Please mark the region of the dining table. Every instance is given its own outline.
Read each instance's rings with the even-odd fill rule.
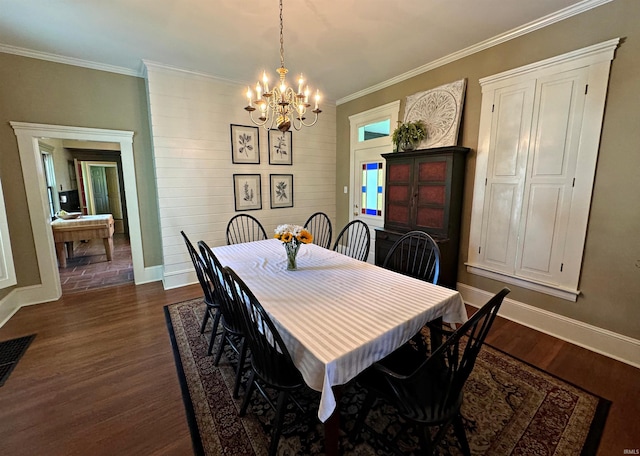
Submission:
[[[66,268],[67,264],[67,254],[71,259],[73,256],[73,244],[75,242],[93,239],[103,239],[103,242],[107,261],[112,261],[114,248],[113,240],[114,228],[114,219],[112,214],[99,214],[97,215],[81,215],[77,218],[69,219],[58,218],[51,223],[58,261],[61,268]]]
[[[360,373],[404,344],[428,322],[437,319],[449,324],[463,323],[468,319],[463,300],[458,291],[409,277],[313,244],[303,244],[297,253],[297,270],[287,270],[287,256],[282,242],[276,239],[259,241],[215,247],[211,249],[223,265],[232,269],[241,277],[273,320],[296,366],[309,387],[321,393],[317,419],[325,423],[325,449],[327,454],[338,454],[339,414],[337,410],[336,392]]]

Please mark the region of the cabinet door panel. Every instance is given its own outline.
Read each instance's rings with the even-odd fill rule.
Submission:
[[[418,208],[416,218],[416,225],[422,228],[426,228],[430,231],[437,230],[443,230],[445,227],[445,212],[444,208],[439,208],[425,207],[423,208]]]
[[[493,165],[492,173],[496,176],[505,177],[518,177],[522,168],[523,150],[526,161],[526,150],[528,145],[531,116],[530,112],[533,99],[533,83],[515,87],[509,87],[504,90],[496,91],[495,112],[492,125]]]
[[[584,96],[575,92],[583,90],[585,82],[576,80],[576,75],[563,74],[559,80],[554,78],[540,81],[537,90],[536,110],[534,114],[534,128],[535,134],[533,139],[531,176],[561,176],[566,174],[568,161],[572,149],[575,149],[572,138],[578,137],[572,128],[576,120],[581,121]]]
[[[446,187],[443,185],[439,185],[437,186],[423,186],[419,188],[418,192],[418,196],[419,200],[427,204],[444,205],[446,204]]]
[[[529,222],[524,228],[520,266],[521,272],[532,274],[549,276],[551,272],[551,256],[554,234],[558,226],[562,194],[561,188],[555,186],[537,185],[531,187],[526,216]]]
[[[389,228],[400,229],[410,229],[411,223],[411,202],[413,198],[412,190],[413,172],[413,160],[400,159],[395,162],[387,162],[386,191],[385,216],[385,226]]]
[[[428,157],[416,160],[417,172],[415,186],[416,191],[415,229],[424,230],[439,236],[446,237],[447,233],[450,201],[448,199],[450,194],[452,165],[452,156],[441,156]]]
[[[388,202],[392,204],[403,203],[407,206],[410,199],[410,187],[407,185],[390,185],[387,195]]]
[[[484,203],[480,258],[493,269],[513,274],[515,267],[519,226],[525,180],[535,88],[535,80],[523,83],[496,90],[494,97],[494,111],[491,128],[491,151],[488,163],[486,182],[486,197]]]
[[[387,171],[388,175],[388,183],[395,183],[400,182],[404,183],[409,184],[411,180],[412,168],[412,163],[394,163],[388,165]]]
[[[391,223],[397,226],[408,226],[410,216],[409,211],[409,207],[405,205],[392,204],[388,204],[386,209],[387,221],[388,224]]]
[[[438,158],[440,159],[425,161],[421,161],[418,165],[419,174],[418,175],[419,182],[435,182],[444,183],[447,179],[447,162],[446,158]]]
[[[533,134],[527,173],[527,185],[524,192],[523,208],[518,250],[522,252],[516,266],[516,274],[537,280],[552,283],[562,283],[562,265],[568,226],[572,193],[579,146],[579,139],[584,109],[586,72],[582,69],[541,77],[537,82],[532,127]]]
[[[517,232],[512,215],[513,208],[518,200],[518,193],[517,186],[512,184],[496,184],[491,187],[487,202],[488,207],[484,230],[485,234],[484,248],[480,251],[485,263],[495,269],[507,272],[513,272],[515,254],[516,240],[512,233]]]

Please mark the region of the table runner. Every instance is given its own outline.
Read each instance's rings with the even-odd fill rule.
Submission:
[[[448,323],[463,323],[467,318],[463,300],[457,291],[438,286],[390,271],[311,244],[302,245],[298,254],[298,270],[286,271],[286,252],[280,241],[272,239],[212,248],[222,265],[231,267],[246,283],[273,319],[293,359],[308,386],[322,393],[318,416],[321,421],[328,419],[336,405],[332,386],[344,384],[375,362],[381,359],[410,339],[426,322],[441,317]]]

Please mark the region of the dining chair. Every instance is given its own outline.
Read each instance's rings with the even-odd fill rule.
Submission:
[[[261,223],[253,216],[246,214],[238,214],[229,220],[226,230],[227,245],[263,240],[267,239],[266,233]]]
[[[208,320],[212,319],[213,324],[212,331],[209,342],[209,352],[210,354],[216,336],[221,315],[219,303],[215,290],[215,283],[210,280],[206,272],[207,267],[201,256],[196,250],[184,231],[180,231],[183,238],[195,269],[197,277],[203,291],[203,300],[206,306],[200,329],[201,335],[205,331]]]
[[[381,361],[375,363],[358,377],[358,382],[368,390],[364,402],[353,428],[354,437],[358,437],[367,416],[376,399],[380,397],[393,405],[403,417],[423,427],[423,431],[420,435],[421,454],[431,454],[451,424],[464,454],[471,455],[460,411],[463,400],[463,387],[472,371],[478,354],[505,297],[510,291],[507,287],[498,292],[464,324],[450,335],[430,356],[407,343]],[[432,426],[440,426],[433,439],[429,430]]]
[[[325,248],[330,249],[331,245],[332,231],[332,226],[329,218],[324,212],[316,212],[310,216],[304,224],[304,228],[308,230],[313,236],[313,243]]]
[[[333,247],[333,250],[359,260],[366,261],[368,257],[370,248],[370,231],[367,224],[359,220],[353,220],[346,225],[337,236],[336,241]]]
[[[208,266],[207,271],[211,280],[215,283],[218,291],[218,301],[220,304],[221,320],[223,332],[221,340],[218,346],[214,360],[214,365],[218,366],[220,360],[225,347],[228,344],[237,357],[236,376],[234,387],[233,396],[235,398],[239,397],[239,390],[248,347],[246,339],[242,320],[243,316],[225,277],[224,271],[220,262],[210,248],[204,241],[200,241],[198,245]],[[211,354],[211,345],[207,354]]]
[[[428,234],[421,231],[410,231],[399,238],[392,246],[383,262],[382,267],[409,276],[425,281],[437,284],[439,275],[440,261],[440,251],[438,246],[434,239]]]
[[[244,325],[251,352],[251,373],[245,396],[240,411],[240,417],[245,415],[253,392],[256,388],[263,396],[276,413],[274,420],[269,451],[269,455],[276,455],[287,403],[291,392],[305,385],[302,375],[294,365],[290,355],[278,331],[268,314],[248,287],[231,268],[225,268],[226,277],[233,292],[238,305],[242,310]],[[275,406],[262,387],[263,384],[278,391],[277,403]]]

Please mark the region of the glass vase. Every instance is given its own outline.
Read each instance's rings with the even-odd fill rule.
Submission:
[[[284,244],[286,252],[287,258],[287,270],[297,270],[297,265],[296,258],[300,244],[291,242]]]

